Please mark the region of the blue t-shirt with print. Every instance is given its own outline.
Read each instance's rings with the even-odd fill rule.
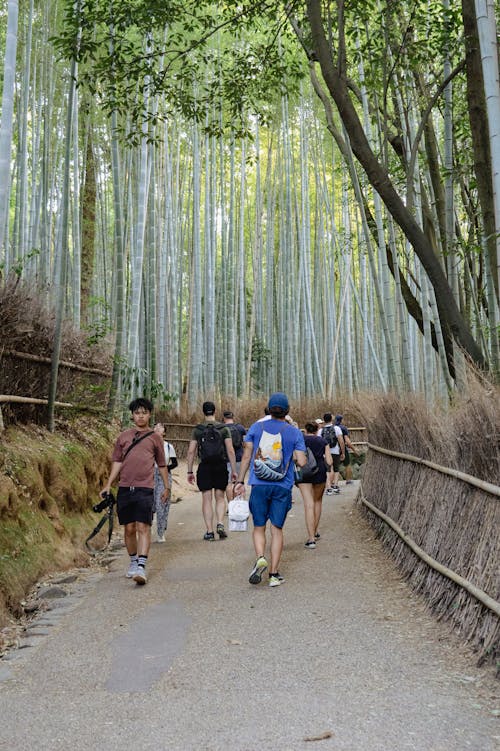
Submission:
[[[246,442],[253,444],[252,456],[250,467],[250,473],[248,481],[250,485],[278,485],[290,489],[294,486],[294,464],[292,459],[294,450],[298,450],[305,451],[305,447],[304,436],[300,430],[286,422],[273,419],[260,421],[253,424],[248,431],[246,437]],[[254,473],[253,463],[263,431],[273,434],[281,433],[282,439],[283,463],[285,467],[288,465],[287,473],[284,479],[278,482],[260,480]]]

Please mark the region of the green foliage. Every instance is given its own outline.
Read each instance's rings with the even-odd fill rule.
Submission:
[[[167,410],[167,411],[174,407],[179,395],[168,392],[162,383],[157,382],[149,384],[149,394],[152,401],[157,409]]]
[[[284,10],[274,3],[228,2],[221,4],[206,0],[168,3],[121,0],[112,4],[99,0],[78,3],[66,2],[62,30],[52,41],[61,56],[78,60],[80,81],[99,97],[102,106],[109,114],[112,110],[126,115],[129,129],[126,134],[129,140],[137,141],[144,121],[154,126],[159,119],[175,112],[204,124],[211,133],[219,133],[221,128],[219,110],[224,110],[224,124],[239,134],[249,134],[247,114],[255,114],[264,122],[270,116],[269,103],[285,91],[295,91],[300,77],[304,74],[303,56],[299,55]],[[153,98],[161,94],[167,107],[160,109],[154,107]]]
[[[35,257],[40,255],[40,249],[33,249],[24,257],[18,257],[12,265],[11,270],[19,279],[22,275],[26,262]]]
[[[88,346],[92,346],[97,344],[107,337],[111,333],[113,329],[109,322],[112,314],[111,304],[101,297],[91,297],[89,301],[89,311],[93,311],[99,308],[99,312],[104,310],[104,317],[93,321],[82,329],[88,333],[86,341]]]
[[[121,375],[122,393],[124,397],[124,401],[128,403],[132,396],[141,393],[152,401],[157,408],[168,410],[175,405],[178,395],[167,391],[165,387],[162,383],[151,380],[150,373],[146,368],[132,367],[122,360]]]
[[[399,87],[396,70],[427,71],[425,78],[430,83],[441,80],[443,63],[447,50],[452,58],[452,66],[459,61],[463,52],[460,38],[463,31],[460,13],[460,3],[451,1],[451,9],[446,9],[443,3],[414,2],[410,4],[404,0],[386,0],[376,3],[359,2],[350,4],[346,12],[345,31],[348,48],[348,57],[357,67],[358,55],[370,63],[365,72],[367,84],[382,92],[388,105],[387,91],[390,86]],[[356,80],[357,70],[349,68],[349,74]],[[359,53],[355,53],[355,45],[359,43]]]

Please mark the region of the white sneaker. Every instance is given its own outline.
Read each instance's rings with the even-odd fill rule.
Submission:
[[[275,573],[269,576],[269,587],[273,587],[280,586],[285,580],[283,576],[282,577],[279,573]]]
[[[162,543],[166,542],[165,536],[164,534],[160,536],[159,536],[157,540],[158,543]]]
[[[131,562],[128,570],[126,573],[126,578],[130,579],[134,577],[137,572],[138,568],[138,562],[136,561],[132,561],[134,562]]]

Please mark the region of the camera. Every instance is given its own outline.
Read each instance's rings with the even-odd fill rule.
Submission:
[[[115,501],[113,494],[110,493],[105,495],[101,501],[97,504],[93,505],[92,509],[94,512],[99,513],[109,507],[112,507]]]

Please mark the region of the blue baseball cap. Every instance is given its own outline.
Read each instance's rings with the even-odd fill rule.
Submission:
[[[342,422],[343,416],[343,415],[338,414],[335,416],[335,420],[337,424],[338,423]]]
[[[276,392],[270,396],[268,404],[269,409],[276,407],[280,408],[284,410],[289,410],[289,404],[287,396],[282,392]]]

